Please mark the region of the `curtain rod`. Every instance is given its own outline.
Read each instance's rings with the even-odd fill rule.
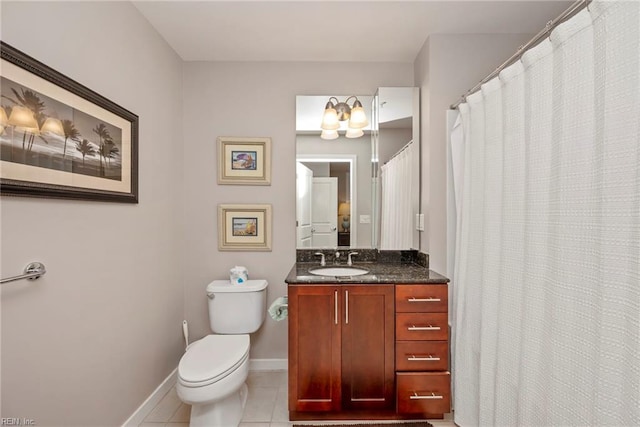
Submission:
[[[556,18],[547,22],[545,28],[538,33],[529,41],[525,44],[519,47],[516,53],[514,54],[490,74],[459,98],[455,103],[450,106],[451,109],[456,109],[461,103],[465,102],[467,97],[479,90],[482,85],[495,77],[505,68],[509,66],[521,58],[526,51],[540,42],[556,27],[570,18],[588,6],[592,0],[578,0]]]
[[[389,160],[383,164],[385,165],[389,163],[390,161],[401,153],[413,143],[413,139],[407,143],[399,150],[389,158]]]

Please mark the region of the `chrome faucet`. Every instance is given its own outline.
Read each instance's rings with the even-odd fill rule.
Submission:
[[[352,266],[352,256],[354,255],[358,255],[358,252],[349,252],[348,255],[347,265],[350,266]]]
[[[339,251],[336,251],[335,254],[334,264],[338,264],[338,261],[341,255]]]
[[[318,252],[316,252],[315,255],[317,256],[321,256],[320,265],[322,266],[326,266],[325,257],[324,253]]]

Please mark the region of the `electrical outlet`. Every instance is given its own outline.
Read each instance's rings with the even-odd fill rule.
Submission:
[[[371,223],[371,219],[370,215],[360,215],[360,221],[358,221],[362,224],[369,224]]]

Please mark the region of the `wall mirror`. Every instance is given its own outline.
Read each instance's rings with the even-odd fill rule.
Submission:
[[[362,130],[362,135],[345,135],[348,130],[348,120],[339,121],[338,136],[331,139],[321,139],[323,113],[331,96],[333,104],[350,99],[347,103],[352,105],[355,97],[339,95],[296,96],[296,236],[298,249],[348,247],[358,248],[409,249],[419,247],[419,235],[415,228],[414,218],[419,208],[419,144],[408,144],[412,141],[419,141],[419,97],[417,88],[379,88],[375,95],[357,96],[369,123]],[[395,174],[387,169],[402,158],[404,162],[396,168],[403,174]],[[395,198],[396,193],[404,194],[402,200]],[[405,237],[399,240],[394,237],[401,234]],[[406,218],[410,218],[411,224],[407,227]],[[411,213],[406,211],[408,205]]]

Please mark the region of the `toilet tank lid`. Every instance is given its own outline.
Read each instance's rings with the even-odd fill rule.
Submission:
[[[232,284],[229,280],[214,280],[207,286],[206,291],[209,292],[255,292],[264,290],[268,286],[268,282],[262,278],[257,280],[248,280],[241,284],[236,285]]]

